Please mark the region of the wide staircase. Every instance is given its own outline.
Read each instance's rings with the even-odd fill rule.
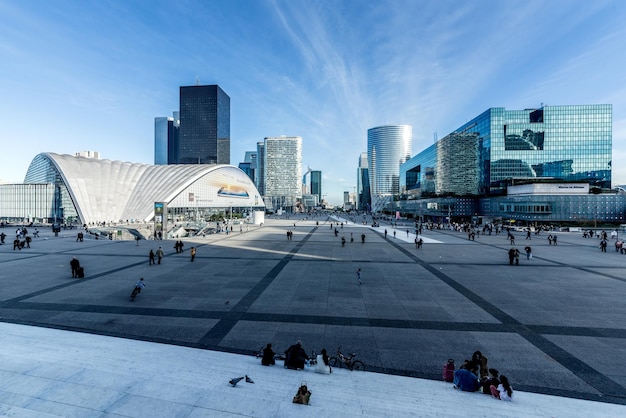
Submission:
[[[486,395],[457,391],[449,383],[373,373],[334,369],[331,375],[315,374],[313,368],[297,371],[284,369],[281,364],[264,368],[256,357],[64,331],[4,323],[0,323],[0,332],[3,337],[0,348],[0,415],[22,417],[331,417],[544,417],[609,417],[626,416],[625,406],[520,392],[514,394],[514,402],[498,401]],[[303,381],[312,392],[311,403],[308,407],[292,403],[292,398]],[[234,387],[228,383],[230,379],[248,375],[255,383],[242,380]]]

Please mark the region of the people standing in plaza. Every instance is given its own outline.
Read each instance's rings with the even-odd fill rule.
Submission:
[[[547,237],[549,244],[549,245],[553,245],[552,244],[553,239],[552,234],[548,234],[550,235]]]
[[[361,276],[361,268],[358,268],[356,272],[357,280],[359,285],[363,284],[362,283]]]
[[[555,245],[556,247],[557,243],[557,235],[555,235],[557,234],[553,235],[552,242],[553,240],[553,245]]]
[[[0,244],[4,245],[5,241],[6,235],[3,231],[1,234],[0,232]]]
[[[72,278],[77,278],[78,276],[78,269],[80,268],[80,264],[79,260],[75,257],[74,256],[70,262],[70,265],[72,274]]]
[[[149,265],[157,264],[155,262],[155,252],[151,249],[149,253]]]
[[[191,257],[191,262],[193,262],[195,258],[196,254],[196,249],[195,247],[191,247],[190,251]]]
[[[387,237],[387,233],[388,233],[387,229],[384,230],[384,234],[385,240]]]
[[[519,249],[515,249],[514,257],[515,259],[515,265],[519,265],[520,253]]]
[[[531,260],[529,259],[532,258],[532,250],[530,246],[526,246],[525,249],[526,254],[527,256],[527,260]]]
[[[531,231],[529,227],[527,230],[526,238],[524,239],[528,240],[531,240]]]
[[[161,260],[164,256],[164,252],[161,246],[159,246],[157,251],[156,253],[159,265],[161,264]]]

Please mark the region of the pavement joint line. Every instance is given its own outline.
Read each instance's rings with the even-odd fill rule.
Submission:
[[[299,251],[313,234],[317,231],[318,227],[314,226],[307,234],[304,238],[297,242],[294,248],[286,255],[233,307],[230,313],[230,317],[221,320],[199,340],[200,345],[209,347],[217,346],[227,335],[261,295],[293,258],[295,254]]]
[[[144,264],[146,262],[142,261],[103,272],[83,278],[72,278],[70,282],[57,285],[44,289],[4,301],[0,303],[1,308],[7,304],[10,304],[34,297],[64,288],[81,284],[114,273]]]
[[[521,337],[552,358],[587,384],[605,396],[620,398],[626,398],[626,389],[614,381],[577,358],[573,355],[517,320],[441,271],[436,269],[399,244],[388,240],[390,244],[415,261],[425,269],[482,309],[504,324],[508,324]]]

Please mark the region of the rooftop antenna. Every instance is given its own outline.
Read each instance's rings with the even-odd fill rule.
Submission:
[[[195,85],[198,86],[200,85],[200,80],[197,74],[195,77]]]

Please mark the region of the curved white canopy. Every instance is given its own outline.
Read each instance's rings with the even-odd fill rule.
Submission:
[[[235,190],[239,192],[236,204],[217,198],[218,193],[214,192],[215,198],[202,200],[216,207],[239,206],[264,206],[258,191],[248,176],[239,168],[229,165],[154,165],[90,158],[52,153],[42,153],[35,157],[27,173],[25,182],[42,182],[42,162],[49,162],[46,166],[54,168],[56,178],[60,177],[66,186],[79,216],[83,223],[132,219],[147,221],[152,220],[155,202],[171,202],[187,189],[193,190],[194,183],[200,180],[209,182],[216,191]],[[236,196],[235,192],[221,194],[221,196]],[[44,177],[50,181],[51,173],[46,173]],[[197,204],[192,202],[189,196],[190,206]]]

